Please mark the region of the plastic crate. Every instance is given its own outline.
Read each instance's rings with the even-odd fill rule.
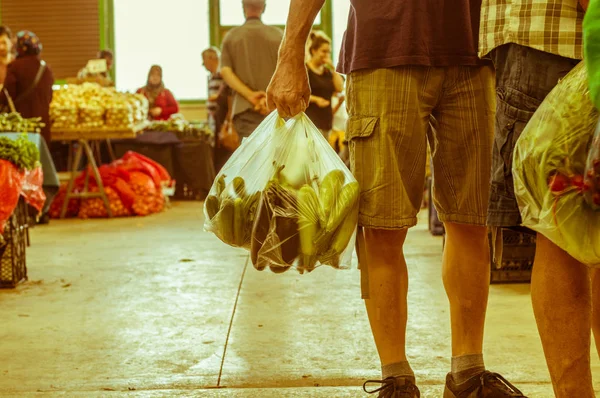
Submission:
[[[14,288],[19,283],[27,279],[26,257],[27,235],[27,207],[22,198],[11,217],[8,221],[3,234],[3,238],[0,244],[0,288]]]
[[[536,247],[536,235],[531,232],[517,231],[509,229],[503,229],[503,253],[501,261],[498,265],[492,260],[491,277],[491,283],[530,283]],[[492,240],[490,235],[490,250],[493,259],[493,253]]]

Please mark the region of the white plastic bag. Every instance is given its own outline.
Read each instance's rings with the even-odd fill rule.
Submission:
[[[517,142],[514,154],[513,169],[516,197],[523,220],[523,225],[542,234],[577,260],[590,266],[600,267],[600,211],[595,211],[585,199],[592,186],[585,182],[585,170],[589,152],[592,145],[598,113],[591,100],[589,92],[585,65],[582,61],[553,89],[531,119]]]
[[[228,245],[249,249],[253,265],[260,271],[268,267],[274,272],[284,272],[295,267],[300,273],[313,271],[318,265],[329,265],[336,268],[350,268],[358,217],[358,205],[359,189],[358,183],[316,127],[303,113],[285,123],[274,111],[240,147],[232,156],[217,177],[205,204],[205,230],[212,232]]]

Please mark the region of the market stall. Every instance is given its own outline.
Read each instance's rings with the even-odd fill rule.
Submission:
[[[213,133],[204,125],[193,125],[178,115],[167,121],[148,122],[148,101],[142,95],[121,93],[112,88],[106,88],[89,82],[79,85],[66,86],[57,91],[51,106],[52,134],[53,141],[69,142],[76,145],[76,151],[70,151],[69,168],[71,175],[65,194],[70,199],[101,199],[108,214],[111,215],[109,199],[99,172],[99,166],[102,162],[100,146],[105,143],[108,150],[110,163],[132,151],[142,154],[164,167],[177,183],[177,197],[183,198],[203,199],[207,194],[215,177],[213,157],[214,139]],[[75,181],[82,168],[90,171],[87,175],[81,190],[76,189]],[[69,200],[65,200],[60,216],[67,216]],[[93,192],[89,189],[90,183],[95,188]],[[85,157],[85,165],[81,163]]]
[[[148,102],[143,96],[118,92],[113,89],[105,88],[93,83],[66,86],[56,91],[51,105],[52,137],[53,141],[74,142],[78,143],[74,159],[69,161],[70,179],[66,189],[64,204],[61,210],[60,218],[64,218],[67,214],[70,199],[100,199],[104,205],[108,218],[113,216],[109,200],[98,167],[101,162],[99,150],[99,143],[103,141],[108,143],[107,147],[111,149],[110,140],[135,137],[145,126],[148,113]],[[85,156],[86,160],[84,167],[86,171],[82,188],[76,191],[76,181],[81,163]],[[112,161],[116,157],[111,153]],[[90,176],[93,180],[91,186]]]

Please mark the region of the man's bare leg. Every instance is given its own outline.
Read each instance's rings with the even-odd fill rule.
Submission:
[[[452,337],[453,377],[459,383],[464,381],[484,371],[483,354],[483,343],[485,319],[489,292],[490,270],[490,258],[486,227],[449,223],[445,223],[447,237],[443,258],[443,279],[450,305]]]
[[[364,229],[366,256],[370,286],[370,298],[365,301],[371,327],[383,368],[395,364],[406,363],[407,359],[405,346],[406,342],[408,275],[407,267],[403,252],[403,247],[407,234],[407,230],[390,231],[388,230]]]
[[[592,325],[592,329],[595,337],[596,347],[600,358],[600,269],[596,269],[592,271],[592,302],[593,310]]]
[[[590,359],[591,329],[591,316],[592,312],[589,271],[586,266],[578,262],[542,235],[538,233],[536,256],[533,268],[532,285],[532,298],[534,311],[556,398],[595,398],[592,382]]]

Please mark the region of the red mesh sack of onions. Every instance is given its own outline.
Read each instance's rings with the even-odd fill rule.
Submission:
[[[130,186],[137,196],[132,207],[133,211],[136,215],[143,216],[162,211],[164,203],[164,198],[161,191],[157,189],[152,178],[143,172],[135,171],[130,173],[130,178],[129,182]]]
[[[104,201],[100,198],[84,199],[81,204],[78,216],[83,219],[92,218],[107,218],[108,216]],[[110,187],[105,187],[105,191],[113,217],[126,217],[131,215],[131,213],[123,203],[119,195],[116,190]],[[98,186],[90,188],[90,192],[99,192]]]
[[[64,203],[66,196],[67,184],[63,184],[60,188],[51,205],[49,210],[49,214],[51,218],[56,219],[60,218],[62,207]],[[70,199],[67,209],[66,217],[70,218],[78,216],[80,205],[80,199]]]

